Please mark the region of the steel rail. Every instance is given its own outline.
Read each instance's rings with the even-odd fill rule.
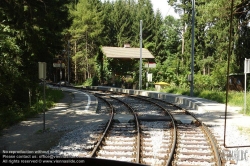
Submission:
[[[213,135],[205,124],[200,121],[195,115],[184,109],[186,113],[190,115],[194,118],[195,118],[196,122],[197,120],[198,122],[201,126],[206,135],[209,139],[210,142],[212,146],[212,149],[214,153],[216,161],[216,166],[221,166],[222,164],[222,162],[219,151],[217,147],[216,141],[214,137],[213,136]]]
[[[147,97],[134,96],[130,96],[133,97],[137,98],[147,101],[156,105],[162,109],[170,116],[172,124],[173,130],[173,142],[170,152],[169,156],[170,156],[167,161],[166,164],[166,166],[172,165],[171,164],[174,158],[174,154],[177,142],[177,129],[176,124],[173,117],[171,113],[163,107],[157,103],[152,101],[153,100],[149,100],[151,99]]]
[[[125,102],[119,99],[120,98],[111,97],[113,98],[117,100],[118,100],[124,104],[132,111],[135,121],[137,132],[137,142],[136,157],[136,163],[140,163],[140,154],[141,150],[140,145],[140,139],[141,135],[140,137],[141,130],[140,130],[138,118],[136,113],[132,107]]]
[[[195,115],[184,109],[176,105],[169,103],[177,108],[183,109],[186,113],[193,117],[199,124],[200,125],[204,132],[207,136],[211,143],[213,152],[214,152],[214,156],[216,161],[216,165],[219,166],[221,166],[222,163],[219,151],[218,150],[216,143],[216,141],[213,137],[212,134],[204,123],[201,122]],[[174,133],[174,143],[172,148],[171,149],[170,157],[168,157],[172,159],[170,160],[168,160],[167,165],[172,165],[170,164],[174,157],[174,153],[176,145],[177,139],[177,128],[173,117],[171,113],[164,108],[162,107],[158,104],[150,100],[150,97],[140,96],[131,95],[130,97],[133,97],[142,99],[148,101],[157,105],[164,109],[169,115],[173,121]],[[137,154],[138,158],[139,160],[140,155],[140,149],[137,149]],[[168,103],[166,101],[155,98],[154,99],[162,101]],[[131,108],[130,106],[125,103],[124,104]],[[134,118],[138,120],[136,116]],[[136,139],[139,140],[141,139]],[[140,147],[139,145],[138,147]],[[149,99],[146,99],[147,98]]]
[[[99,96],[95,96],[100,98],[102,99],[106,102],[107,102],[111,109],[111,115],[107,125],[104,132],[103,132],[102,136],[98,142],[95,147],[92,151],[90,155],[90,157],[96,157],[96,154],[100,147],[103,141],[107,134],[109,129],[110,129],[112,121],[114,117],[114,109],[112,105],[106,100]]]
[[[220,154],[217,147],[216,142],[213,137],[211,133],[205,124],[202,123],[202,126],[203,130],[209,139],[210,141],[215,155],[217,166],[221,166],[222,163],[221,160]]]
[[[216,144],[216,140],[213,138],[212,134],[205,124],[200,121],[195,115],[188,111],[184,109],[183,109],[184,111],[195,119],[201,126],[206,135],[209,139],[211,143],[213,152],[214,152],[215,157],[217,165],[217,166],[221,166],[222,163],[219,151]],[[182,109],[182,108],[171,103],[155,98],[153,99],[164,102],[174,106],[177,108],[178,108]],[[151,102],[152,102],[151,100],[147,99],[145,100],[147,100]],[[148,98],[150,97],[146,97],[144,98]],[[140,97],[140,98],[144,99],[141,97]],[[134,97],[133,95],[132,97]],[[171,116],[172,118],[172,115]]]

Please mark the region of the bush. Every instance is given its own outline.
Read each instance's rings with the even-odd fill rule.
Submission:
[[[88,78],[83,84],[83,86],[92,86],[92,78]]]
[[[8,107],[4,107],[0,108],[0,130],[17,123],[21,121],[34,116],[44,111],[43,93],[43,89],[44,88],[40,87],[37,94],[37,101],[31,105],[31,107],[24,105],[20,103],[13,102],[13,104],[12,105]],[[51,89],[46,89],[45,93],[46,99],[46,103],[45,110],[54,106],[54,103],[60,100],[64,96],[62,92],[63,91]]]
[[[204,90],[202,91],[197,95],[198,97],[207,99],[219,102],[220,103],[226,103],[225,94],[225,92],[214,91]]]

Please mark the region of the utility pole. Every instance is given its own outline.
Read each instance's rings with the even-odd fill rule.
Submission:
[[[195,0],[192,0],[192,39],[191,54],[191,79],[190,92],[190,96],[193,97],[194,81],[194,30],[195,26],[194,28],[195,20]]]
[[[139,90],[141,90],[142,86],[142,20],[140,20],[140,61],[139,76]]]
[[[68,47],[67,48],[68,52],[67,50],[68,56],[68,83],[70,83],[70,50],[69,43],[70,45],[70,40],[68,37]]]
[[[38,75],[39,79],[43,80],[43,102],[44,106],[43,113],[43,133],[45,130],[45,112],[46,106],[45,91],[45,86],[46,78],[47,64],[44,62],[38,62]]]
[[[75,83],[79,82],[76,80],[78,80],[77,75],[77,58],[75,58]],[[74,46],[74,55],[76,55],[76,46],[77,48],[76,44],[77,40],[76,39]]]

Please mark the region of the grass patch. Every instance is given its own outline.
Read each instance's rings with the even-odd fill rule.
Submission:
[[[200,91],[199,92],[194,90],[194,96],[207,99],[210,100],[225,104],[226,102],[226,92],[220,91],[210,91],[206,90]],[[244,98],[245,94],[246,93],[242,92],[229,91],[228,96],[228,105],[233,106],[242,107],[242,111],[240,111],[240,113],[244,114]],[[182,95],[186,95],[189,96],[190,94],[190,89],[185,88],[187,89],[176,87],[167,87],[161,90],[163,91],[161,92],[170,93]],[[246,99],[246,115],[249,115],[250,117],[250,92],[247,92]]]
[[[249,139],[250,137],[250,127],[238,127],[238,129],[241,133],[242,134],[247,135]]]

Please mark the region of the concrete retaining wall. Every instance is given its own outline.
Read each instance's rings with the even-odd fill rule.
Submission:
[[[178,95],[169,93],[163,93],[155,91],[136,90],[130,89],[125,89],[113,87],[99,86],[91,86],[89,87],[85,87],[88,88],[98,90],[116,92],[123,93],[133,95],[147,96],[153,98],[163,99],[169,102],[177,105],[184,109],[189,110],[194,110],[201,111],[212,110],[210,109],[221,111],[225,111],[225,104],[221,104],[217,102],[201,98],[186,96],[182,95]],[[229,109],[227,110],[230,110],[237,111],[241,109],[240,107],[228,107]]]

